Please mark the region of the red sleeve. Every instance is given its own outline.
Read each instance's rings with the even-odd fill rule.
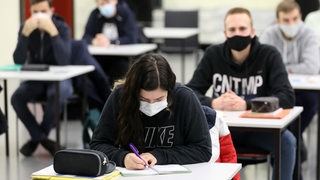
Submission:
[[[218,158],[220,162],[231,163],[237,163],[237,157],[236,153],[231,136],[231,134],[228,134],[228,135],[220,137],[219,139],[220,145],[220,157]],[[240,180],[240,174],[238,173],[234,176],[233,180]]]

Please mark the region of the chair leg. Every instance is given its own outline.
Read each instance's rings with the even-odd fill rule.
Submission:
[[[19,119],[17,115],[16,117],[16,149],[17,157],[19,157]]]
[[[64,110],[63,115],[64,120],[65,132],[65,148],[67,146],[68,136],[67,132],[68,128],[67,117],[68,119],[68,115],[67,111],[68,113],[67,108],[68,104],[66,101],[64,104],[64,108],[63,112]]]
[[[270,176],[271,172],[270,173],[271,169],[271,167],[270,169],[271,163],[271,154],[269,154],[267,158],[267,179],[270,180],[271,180],[271,174]]]

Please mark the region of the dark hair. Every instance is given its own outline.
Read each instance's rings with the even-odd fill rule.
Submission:
[[[298,10],[301,14],[301,10],[299,4],[293,0],[283,0],[283,1],[279,3],[276,9],[276,15],[277,19],[279,17],[279,13],[281,12],[288,13],[294,10],[294,9],[298,9]]]
[[[33,5],[38,3],[47,1],[50,7],[52,7],[52,0],[30,0],[30,4]]]
[[[143,150],[144,144],[144,139],[143,135],[144,130],[139,109],[140,105],[140,93],[141,89],[148,91],[154,90],[160,87],[162,89],[168,91],[167,102],[168,100],[168,110],[172,104],[172,93],[174,89],[176,81],[176,77],[171,68],[169,64],[163,56],[156,54],[148,54],[143,56],[134,62],[131,66],[127,73],[125,78],[125,82],[122,88],[120,93],[119,106],[119,113],[117,118],[119,131],[117,142],[120,145],[126,145],[131,142],[137,144],[138,148]]]
[[[251,14],[249,10],[245,8],[241,7],[237,7],[230,9],[226,14],[224,19],[224,23],[229,15],[238,14],[245,14],[249,16],[247,17],[249,17],[251,21],[251,25],[253,25],[253,22]]]

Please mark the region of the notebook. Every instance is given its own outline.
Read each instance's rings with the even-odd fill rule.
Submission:
[[[119,170],[122,176],[142,176],[155,175],[172,174],[191,173],[191,170],[181,165],[177,164],[170,164],[168,165],[157,165],[150,167],[148,167],[143,170],[129,170],[125,168],[121,167],[117,167],[117,170]]]
[[[240,117],[245,118],[259,118],[276,119],[281,119],[283,118],[290,113],[291,109],[284,109],[280,108],[275,111],[266,113],[262,113],[252,112],[251,110],[245,111],[242,115],[241,113]]]
[[[0,66],[0,71],[19,71],[21,69],[22,65],[18,64],[8,64],[10,65],[6,65]]]

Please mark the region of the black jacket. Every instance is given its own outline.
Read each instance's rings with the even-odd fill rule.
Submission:
[[[117,40],[121,44],[128,44],[137,43],[138,39],[138,32],[137,25],[134,13],[131,11],[126,3],[122,1],[118,1],[117,8],[117,13],[115,17],[111,18],[106,18],[100,14],[99,9],[95,8],[91,13],[89,17],[86,25],[84,34],[82,39],[86,41],[89,44],[91,44],[92,40],[95,36],[97,34],[102,32],[103,27],[104,23],[115,23],[118,29],[119,39]],[[115,40],[110,43],[114,44],[117,44]]]
[[[23,64],[27,61],[30,64],[38,64],[61,65],[70,65],[71,47],[71,38],[70,29],[63,19],[53,14],[52,20],[56,27],[59,33],[57,36],[51,37],[48,33],[44,33],[43,39],[41,37],[41,33],[39,29],[34,30],[29,37],[25,37],[21,32],[24,24],[20,27],[17,45],[13,55],[14,61],[17,64]]]
[[[237,64],[233,61],[230,49],[226,43],[211,46],[207,48],[201,61],[194,73],[192,78],[187,86],[194,90],[203,105],[210,106],[210,108],[212,99],[218,97],[229,89],[233,90],[238,95],[244,98],[247,102],[247,108],[250,109],[250,99],[260,96],[274,96],[279,98],[280,106],[284,108],[290,108],[294,106],[294,92],[288,79],[288,75],[282,61],[280,53],[273,47],[268,45],[260,44],[257,37],[252,40],[250,53],[246,60],[241,65]],[[211,85],[213,85],[213,92],[212,97],[204,96]]]
[[[170,109],[171,115],[166,109],[151,117],[145,115],[141,113],[145,131],[145,151],[154,155],[157,159],[157,164],[189,164],[209,161],[211,157],[211,142],[206,119],[200,103],[192,90],[182,85],[177,84],[173,94],[173,103]],[[116,120],[118,112],[118,102],[120,94],[120,88],[117,88],[112,92],[105,105],[99,123],[94,132],[92,140],[90,144],[90,148],[104,152],[111,160],[116,162],[117,166],[124,166],[124,162],[123,162],[125,155],[131,151],[129,147],[119,147],[114,144],[118,134],[118,129]]]

